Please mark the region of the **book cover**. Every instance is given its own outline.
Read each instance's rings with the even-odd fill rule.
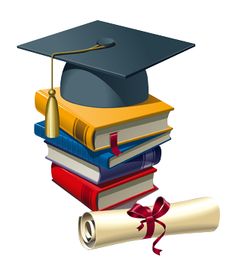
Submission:
[[[52,164],[51,172],[52,174],[52,180],[61,187],[85,205],[92,210],[103,210],[113,208],[127,202],[127,201],[154,191],[158,189],[153,183],[153,175],[156,169],[152,167],[146,169],[138,172],[126,178],[121,178],[117,181],[113,181],[105,185],[95,185],[84,179],[59,166]],[[132,191],[132,195],[127,197],[126,195],[128,187],[130,187]],[[144,183],[143,187],[139,186],[142,182]],[[113,192],[114,194],[113,199],[111,196]],[[106,205],[105,207],[101,207],[100,205]],[[105,200],[105,202],[101,203],[102,200]],[[140,181],[139,185],[138,185],[136,184]],[[149,180],[149,183],[146,181]],[[117,189],[119,192],[118,194]]]
[[[156,148],[151,149],[145,153],[125,162],[113,167],[109,169],[100,166],[96,166],[90,163],[72,155],[63,151],[62,150],[48,144],[48,154],[46,157],[47,159],[60,166],[97,185],[103,184],[116,179],[127,176],[131,174],[135,174],[135,172],[148,168],[160,162],[161,156],[161,150],[160,146],[154,147]]]
[[[63,99],[60,95],[60,89],[56,88],[56,97],[59,105],[60,121],[60,127],[69,134],[92,150],[101,150],[110,147],[109,133],[118,132],[118,145],[133,141],[165,132],[173,129],[167,125],[167,121],[168,113],[174,108],[150,95],[146,101],[133,106],[113,108],[99,108],[83,106],[71,103]],[[36,91],[35,100],[35,105],[37,110],[41,113],[45,115],[46,104],[48,96],[48,89]],[[123,129],[119,128],[124,124],[126,129],[130,128],[128,133]],[[153,125],[153,120],[156,120],[157,115],[160,122]],[[138,124],[140,128],[133,128]],[[109,126],[109,132],[106,131]]]
[[[36,135],[46,140],[45,142],[73,155],[82,159],[88,162],[97,166],[101,166],[105,168],[110,168],[117,165],[111,166],[111,159],[115,157],[111,150],[112,149],[107,149],[100,151],[94,152],[89,149],[85,146],[73,138],[68,134],[64,131],[60,129],[60,133],[59,137],[55,138],[47,138],[45,134],[45,123],[44,121],[36,123],[34,127],[34,131]],[[133,142],[128,143],[120,146],[120,150],[124,155],[128,151],[137,147],[144,145],[148,142],[152,141],[155,138],[160,136],[158,135],[155,137],[150,137]],[[138,150],[137,153],[134,153],[119,163],[122,163],[127,161],[130,159],[134,158],[139,155],[146,157],[145,152],[149,153],[152,152],[147,150],[143,153]],[[163,141],[152,147],[153,148],[163,143],[171,139],[168,136],[165,141]]]

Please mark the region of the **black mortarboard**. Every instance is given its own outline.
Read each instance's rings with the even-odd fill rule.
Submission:
[[[108,23],[100,21],[96,21],[84,25],[49,36],[17,46],[19,48],[51,57],[52,53],[59,52],[70,51],[87,48],[97,43],[101,45],[107,44],[107,48],[80,54],[74,54],[60,55],[53,57],[66,62],[61,79],[61,94],[63,98],[71,102],[87,106],[102,107],[112,107],[127,106],[142,102],[148,98],[148,83],[145,69],[165,60],[194,46],[194,44],[153,34],[140,31]]]
[[[17,46],[19,48],[51,57],[51,87],[46,109],[46,133],[47,137],[56,137],[59,133],[59,118],[58,107],[53,86],[53,59],[55,58],[66,62],[61,78],[60,91],[62,97],[70,102],[82,105],[96,107],[113,107],[130,106],[145,101],[148,97],[148,83],[146,69],[152,66],[184,51],[194,46],[194,44],[153,34],[132,29],[100,21],[96,21],[84,25],[49,36]]]

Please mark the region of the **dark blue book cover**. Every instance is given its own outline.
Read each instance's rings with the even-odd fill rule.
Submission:
[[[109,168],[109,159],[115,156],[110,149],[106,149],[96,152],[92,151],[82,144],[73,138],[64,131],[60,129],[60,133],[59,137],[55,138],[47,138],[45,134],[45,123],[44,121],[36,123],[34,129],[35,134],[41,138],[45,139],[45,142],[84,160],[99,167],[100,166],[105,168]],[[147,155],[151,153],[155,154],[152,159],[156,162],[155,164],[159,162],[161,155],[160,147],[157,146],[141,154],[133,156],[133,158],[138,157],[140,158],[143,164],[143,158],[149,157]],[[119,146],[120,152],[124,152],[150,139],[156,137],[150,137],[143,139],[132,142]],[[113,168],[119,166],[119,165],[112,167]],[[130,157],[126,162],[131,159]],[[160,150],[158,152],[152,152]]]
[[[161,150],[160,145],[138,156],[125,162],[113,167],[109,169],[101,166],[97,167],[97,174],[88,174],[80,168],[80,166],[76,167],[62,161],[54,159],[47,156],[45,157],[55,164],[93,183],[97,185],[103,184],[112,181],[134,174],[151,167],[159,162],[161,158]],[[66,154],[59,149],[55,149],[59,152],[61,151],[62,155]],[[70,159],[73,157],[69,157]]]

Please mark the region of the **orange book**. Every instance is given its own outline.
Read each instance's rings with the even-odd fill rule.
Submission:
[[[172,128],[168,126],[167,122],[168,114],[174,108],[149,94],[147,101],[131,106],[114,108],[100,108],[90,107],[74,104],[63,99],[60,95],[60,88],[56,88],[56,97],[58,102],[60,118],[60,128],[72,136],[93,151],[101,150],[110,147],[110,134],[115,132],[117,135],[117,141],[118,145],[137,140],[143,138],[167,132],[169,132]],[[36,91],[35,100],[35,105],[37,110],[45,116],[46,105],[48,97],[48,89]]]

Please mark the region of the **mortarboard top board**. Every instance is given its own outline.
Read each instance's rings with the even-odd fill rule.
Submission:
[[[66,62],[61,79],[61,96],[68,101],[82,105],[97,107],[116,107],[133,105],[146,100],[148,96],[148,82],[146,73],[146,69],[186,50],[194,47],[194,44],[174,39],[140,31],[116,25],[100,21],[95,21],[90,23],[17,46],[19,48],[51,57],[53,53],[77,50],[87,48],[96,44],[104,45],[108,48],[77,54],[60,55],[53,57]]]

